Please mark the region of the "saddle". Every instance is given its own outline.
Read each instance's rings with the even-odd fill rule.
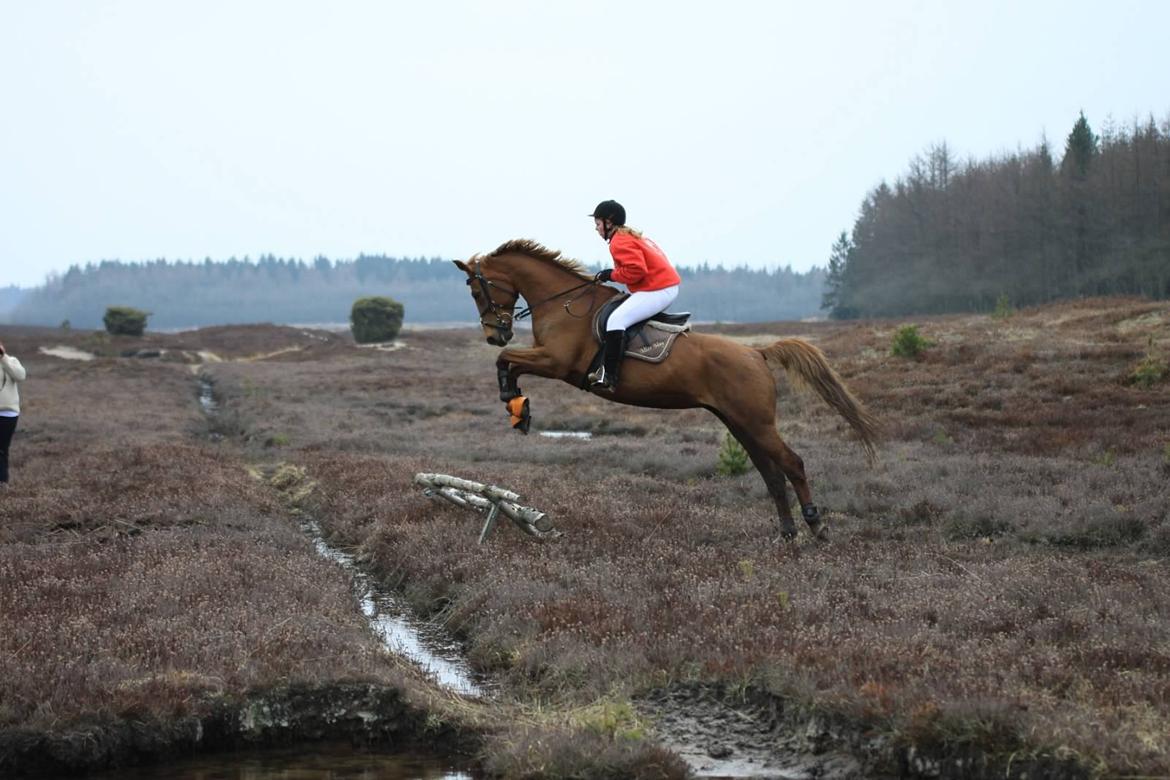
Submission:
[[[661,363],[669,356],[673,343],[678,336],[690,330],[690,312],[660,313],[648,319],[635,324],[626,330],[624,357],[652,363]],[[599,309],[593,320],[593,333],[595,341],[600,345],[604,343],[604,337],[609,316],[630,295],[623,293],[614,297]],[[602,351],[600,347],[587,371],[592,372],[601,365]]]

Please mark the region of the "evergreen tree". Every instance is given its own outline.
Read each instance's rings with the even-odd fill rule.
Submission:
[[[1092,131],[1082,111],[1067,138],[1065,152],[1061,165],[1062,174],[1078,180],[1083,180],[1087,177],[1090,166],[1098,151],[1098,140]]]
[[[1073,296],[1125,294],[1170,298],[1170,172],[1170,120],[1160,125],[1151,119],[1127,128],[1108,123],[1099,139],[1081,113],[1068,136],[1059,164],[1045,139],[1037,148],[957,165],[944,143],[911,160],[907,175],[892,186],[883,183],[865,196],[847,248],[839,240],[828,270],[825,303],[835,317],[874,316],[991,310],[1005,292],[1017,307]]]
[[[829,311],[830,317],[839,318],[840,289],[841,290],[852,244],[846,232],[842,231],[832,246],[827,271],[824,290],[821,303],[821,309]]]

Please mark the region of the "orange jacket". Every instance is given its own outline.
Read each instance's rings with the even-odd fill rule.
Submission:
[[[611,238],[609,245],[614,264],[612,280],[624,284],[633,292],[658,290],[680,284],[681,279],[663,252],[653,241],[619,229]]]

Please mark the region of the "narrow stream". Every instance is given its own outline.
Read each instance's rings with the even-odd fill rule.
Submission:
[[[326,541],[319,525],[313,521],[303,521],[300,527],[312,540],[319,554],[341,565],[351,575],[361,608],[372,628],[389,651],[407,658],[418,666],[438,684],[461,695],[482,699],[487,693],[482,682],[478,682],[463,656],[459,644],[437,623],[420,619],[406,603],[390,589],[382,586],[359,566],[353,555],[333,546]],[[198,378],[198,399],[204,413],[210,416],[218,413],[219,407],[214,395],[214,386],[210,378],[201,374]]]
[[[218,412],[218,404],[214,396],[214,392],[213,383],[206,377],[200,374],[199,381],[199,386],[198,399],[204,413],[210,415]]]
[[[472,768],[442,756],[357,749],[349,744],[317,743],[284,748],[209,755],[162,764],[90,775],[95,780],[263,780],[472,780],[480,775]],[[458,643],[438,624],[420,619],[391,589],[382,586],[360,567],[353,555],[328,544],[316,522],[306,521],[300,525],[322,556],[342,566],[350,574],[363,613],[388,651],[409,658],[438,684],[461,695],[479,698],[489,694],[482,681],[478,681],[463,657]],[[198,401],[204,413],[210,417],[220,412],[210,377],[198,375]]]
[[[301,524],[321,555],[342,565],[352,576],[362,610],[387,649],[411,660],[437,683],[461,695],[478,698],[486,697],[487,692],[482,682],[477,682],[476,677],[463,657],[461,647],[440,625],[418,618],[396,593],[382,586],[360,568],[353,556],[330,545],[324,538],[318,525],[311,520]]]

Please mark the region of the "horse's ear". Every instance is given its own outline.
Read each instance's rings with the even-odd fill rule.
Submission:
[[[462,261],[458,260],[453,260],[453,263],[459,268],[465,272],[471,274],[471,269],[467,264]]]

